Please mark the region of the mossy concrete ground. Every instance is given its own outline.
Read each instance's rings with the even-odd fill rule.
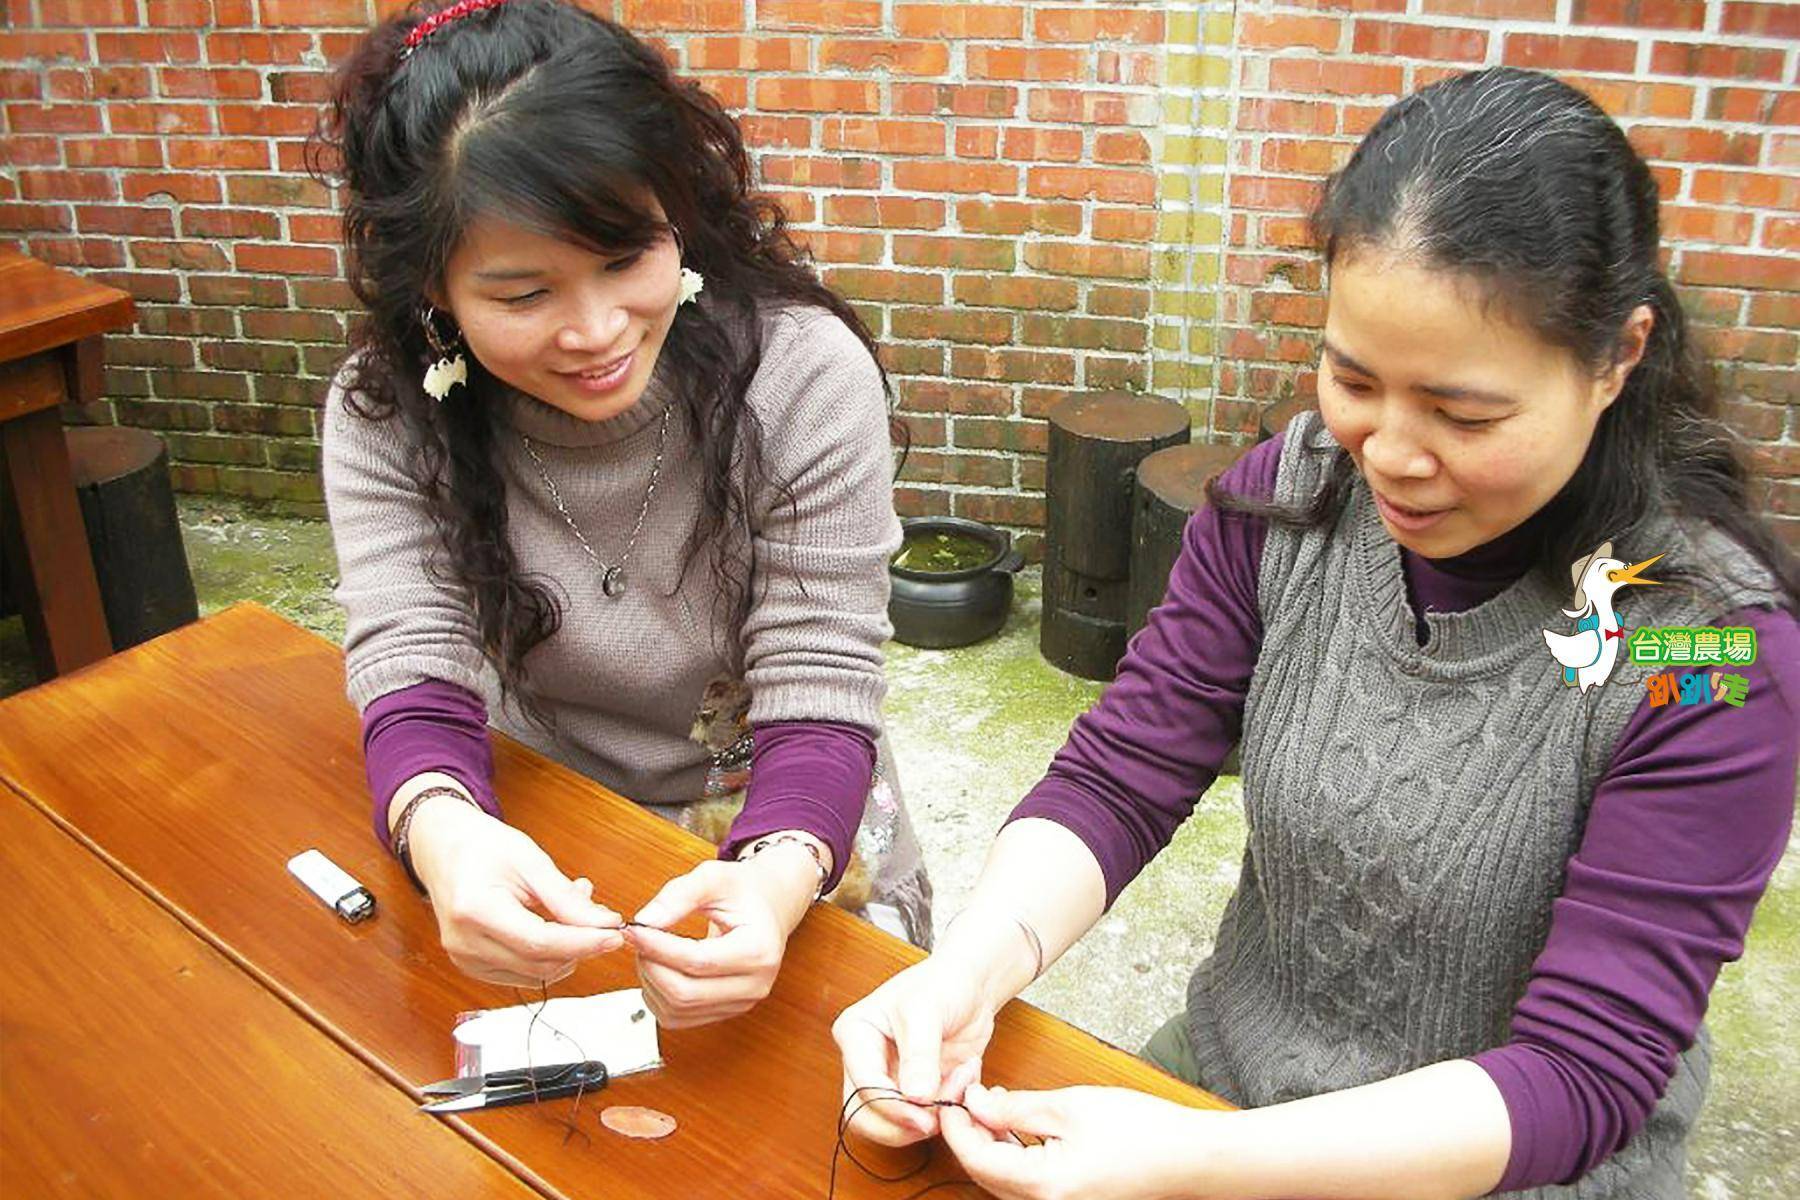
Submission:
[[[1012,614],[1001,633],[977,646],[945,652],[890,646],[888,720],[903,787],[933,875],[938,927],[962,906],[1005,814],[1041,775],[1074,718],[1092,704],[1102,689],[1049,666],[1035,644],[1040,608],[1036,572],[1022,572]],[[1800,1194],[1800,965],[1800,856],[1789,853],[1758,913],[1744,960],[1727,966],[1713,994],[1710,1018],[1717,1053],[1712,1091],[1691,1149],[1690,1186],[1696,1200],[1751,1200]],[[1134,1050],[1181,1004],[1189,971],[1210,946],[1212,933],[1235,880],[1244,837],[1238,779],[1226,776],[1205,795],[1170,847],[1136,880],[1094,930],[1025,994],[1029,1000],[1117,1045]],[[184,497],[180,514],[203,612],[241,600],[255,600],[336,641],[344,624],[329,595],[335,568],[328,531],[322,522],[260,515],[230,503]],[[30,677],[19,620],[0,621],[0,695],[25,685]]]

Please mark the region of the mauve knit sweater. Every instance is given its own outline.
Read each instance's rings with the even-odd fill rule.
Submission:
[[[412,450],[398,421],[367,421],[347,411],[335,386],[325,410],[324,478],[340,566],[339,602],[347,609],[347,691],[362,711],[376,835],[385,841],[387,800],[406,778],[435,769],[459,778],[497,816],[487,732],[490,701],[496,726],[641,803],[680,804],[700,798],[709,752],[689,736],[706,684],[719,676],[741,674],[750,687],[756,750],[750,793],[722,853],[774,829],[804,828],[830,845],[840,874],[863,812],[881,728],[888,557],[900,544],[889,484],[892,468],[885,396],[874,360],[849,328],[826,310],[789,307],[762,316],[763,359],[746,397],[762,426],[768,479],[788,482],[787,493],[767,483],[751,491],[750,537],[733,536],[730,555],[751,580],[752,604],[741,628],[716,627],[716,587],[704,555],[687,569],[686,540],[699,516],[701,464],[680,412],[671,413],[660,479],[630,566],[630,589],[617,600],[600,595],[598,574],[556,509],[519,436],[531,437],[572,514],[604,560],[616,562],[643,497],[670,393],[659,370],[635,407],[603,422],[584,422],[523,395],[510,395],[497,442],[507,489],[509,538],[523,567],[550,583],[563,605],[563,628],[529,657],[532,678],[556,718],[556,735],[548,735],[502,704],[465,595],[435,573],[436,534],[411,475]]]

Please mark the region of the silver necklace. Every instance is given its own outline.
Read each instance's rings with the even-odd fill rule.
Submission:
[[[559,514],[601,576],[601,588],[604,595],[615,600],[626,592],[628,584],[626,569],[645,521],[660,475],[671,409],[665,408],[660,425],[655,456],[649,481],[640,510],[626,546],[617,564],[608,566],[601,560],[573,518],[531,439],[521,432],[520,438]]]

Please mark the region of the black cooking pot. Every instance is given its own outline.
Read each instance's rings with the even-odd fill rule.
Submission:
[[[948,648],[971,644],[991,635],[1002,627],[1010,609],[1014,574],[1024,563],[1023,555],[1012,547],[1010,533],[977,521],[952,517],[905,518],[902,523],[907,538],[945,532],[978,540],[992,552],[976,565],[949,571],[922,571],[890,564],[891,594],[889,612],[897,641],[924,648]]]

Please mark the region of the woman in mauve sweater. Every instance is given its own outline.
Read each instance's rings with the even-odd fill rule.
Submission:
[[[1720,965],[1740,953],[1753,910],[1788,841],[1800,744],[1800,571],[1745,503],[1745,479],[1659,260],[1657,184],[1617,127],[1586,97],[1547,76],[1502,67],[1438,83],[1390,108],[1324,190],[1314,223],[1330,274],[1317,414],[1307,413],[1224,475],[1190,524],[1164,600],[1126,652],[1116,679],[997,838],[968,908],[948,925],[933,954],[846,1011],[837,1024],[848,1108],[868,1135],[898,1144],[940,1132],[976,1180],[1000,1197],[1461,1197],[1500,1192],[1600,1200],[1672,1200],[1683,1195],[1683,1147],[1702,1103],[1711,1053],[1701,1018]],[[1169,838],[1240,738],[1248,838],[1239,884],[1180,1014],[1150,1040],[1148,1058],[1245,1109],[1203,1112],[1119,1088],[1007,1091],[978,1084],[995,1011],[1085,931]]]
[[[855,311],[813,277],[774,208],[751,199],[740,134],[715,102],[624,29],[558,0],[466,0],[422,18],[416,9],[379,24],[344,62],[326,135],[347,180],[347,243],[353,284],[369,310],[325,409],[324,474],[347,618],[347,690],[361,710],[375,826],[433,901],[446,951],[466,972],[497,983],[539,985],[566,976],[581,958],[632,944],[650,1008],[670,1028],[735,1016],[769,992],[790,932],[821,893],[922,944],[929,941],[929,889],[881,733],[888,556],[898,547],[886,381]],[[582,846],[542,847],[503,821],[491,778],[488,706],[496,726],[632,799],[721,841],[720,858],[670,882],[626,927],[606,904],[607,880],[581,878]],[[695,911],[708,917],[714,936],[694,941],[661,930]]]

